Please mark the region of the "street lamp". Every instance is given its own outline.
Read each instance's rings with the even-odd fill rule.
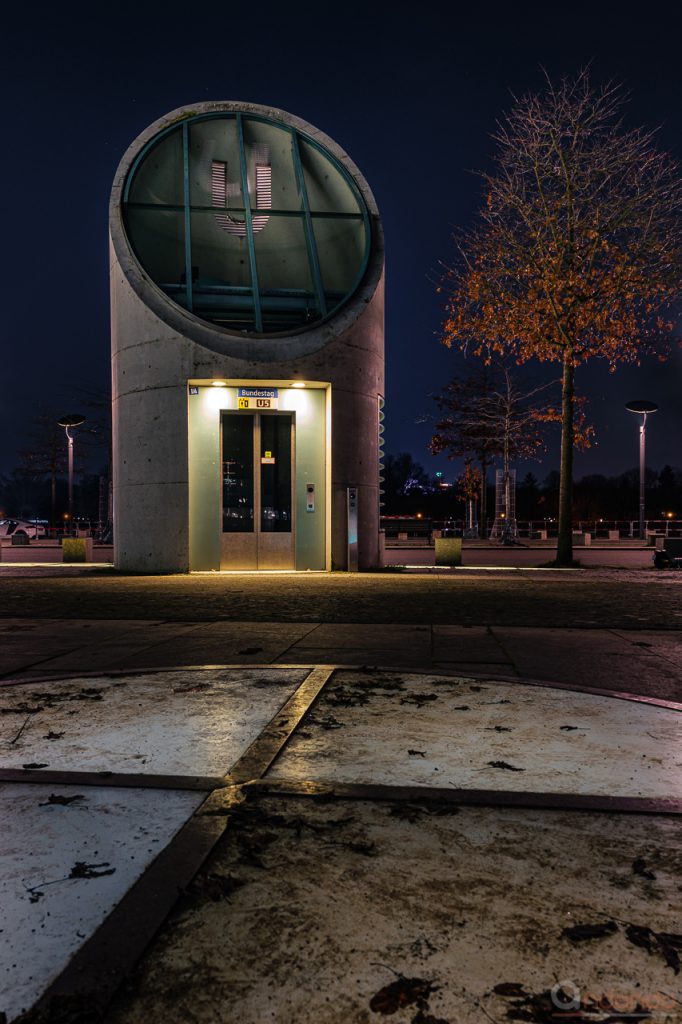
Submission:
[[[656,412],[658,408],[657,404],[647,400],[633,400],[626,403],[627,410],[642,416],[639,431],[639,459],[639,531],[640,539],[645,539],[645,455],[646,425],[647,415]]]
[[[68,500],[69,522],[72,529],[73,522],[73,438],[69,432],[69,428],[80,426],[85,422],[85,417],[79,414],[72,414],[61,417],[57,424],[64,427],[68,443]]]

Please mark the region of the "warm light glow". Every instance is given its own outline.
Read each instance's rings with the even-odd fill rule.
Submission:
[[[417,513],[416,516],[417,519],[421,519],[422,517],[422,513]]]
[[[215,387],[227,387],[227,383],[224,381],[219,380],[216,380],[212,381],[212,386]]]
[[[292,385],[292,387],[297,388],[305,388],[306,384],[302,381],[294,381]]]

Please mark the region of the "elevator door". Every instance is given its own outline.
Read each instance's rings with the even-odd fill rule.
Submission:
[[[295,568],[294,479],[294,418],[292,413],[255,413],[243,412],[223,412],[221,426],[222,505],[221,569],[291,569]]]

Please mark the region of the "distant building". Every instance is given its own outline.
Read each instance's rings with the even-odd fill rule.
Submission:
[[[362,175],[340,147],[314,127],[283,111],[244,103],[211,102],[175,110],[146,129],[129,148],[116,173],[110,205],[114,454],[114,519],[116,564],[121,569],[148,573],[227,569],[326,569],[348,567],[348,488],[357,488],[359,568],[375,565],[381,560],[379,526],[379,459],[384,380],[383,234],[374,198]]]

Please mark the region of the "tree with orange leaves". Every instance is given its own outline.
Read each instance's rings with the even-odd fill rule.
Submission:
[[[610,85],[594,90],[585,69],[575,79],[564,79],[556,86],[548,79],[543,93],[518,99],[493,136],[498,148],[494,170],[482,175],[487,197],[476,226],[457,240],[459,259],[446,271],[442,285],[447,297],[442,342],[489,358],[493,352],[511,354],[519,364],[533,358],[561,362],[561,462],[557,564],[566,565],[572,562],[572,470],[575,427],[574,368],[595,357],[606,359],[613,370],[619,362],[638,362],[642,353],[660,345],[673,329],[670,309],[680,290],[682,259],[682,183],[677,165],[655,147],[654,133],[641,129],[625,129],[620,119],[623,97],[620,88]]]

